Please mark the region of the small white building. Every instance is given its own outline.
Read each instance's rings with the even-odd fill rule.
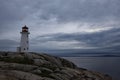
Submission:
[[[28,30],[30,28],[26,27],[26,24],[23,28],[22,26],[22,32],[20,32],[21,34],[21,38],[20,47],[17,47],[17,52],[28,52],[29,48],[29,34],[30,34]]]

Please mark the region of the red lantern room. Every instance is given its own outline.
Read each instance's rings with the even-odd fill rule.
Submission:
[[[26,27],[26,24],[23,28],[22,26],[22,32],[28,32],[28,27]]]

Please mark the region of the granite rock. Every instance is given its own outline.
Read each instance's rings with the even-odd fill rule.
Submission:
[[[53,56],[47,54],[37,53],[32,52],[26,53],[8,52],[0,52],[0,80],[112,80],[112,78],[108,75],[97,72],[92,71],[82,68],[77,67],[76,65],[69,61],[65,59]]]

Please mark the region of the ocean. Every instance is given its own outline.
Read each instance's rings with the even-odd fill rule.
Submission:
[[[95,71],[110,75],[113,79],[114,80],[120,80],[120,57],[62,57],[64,58],[70,61],[71,61],[79,67],[88,69],[89,70]]]

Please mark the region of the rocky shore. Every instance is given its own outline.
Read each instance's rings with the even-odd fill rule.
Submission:
[[[112,80],[112,78],[108,75],[97,72],[91,71],[83,68],[79,68],[74,64],[73,63],[62,58],[57,57],[45,54],[36,53],[32,52],[26,53],[6,52],[0,52],[0,80]]]

